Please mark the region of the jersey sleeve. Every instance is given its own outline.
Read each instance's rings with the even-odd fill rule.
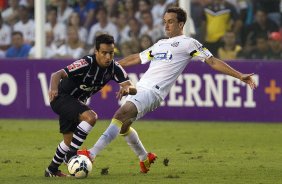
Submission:
[[[189,47],[188,51],[190,56],[195,60],[200,60],[204,62],[206,59],[211,57],[212,56],[213,56],[211,52],[200,43],[197,40],[193,39],[192,39],[189,45]]]
[[[119,63],[115,62],[114,65],[114,73],[113,80],[117,82],[117,83],[121,83],[129,80],[128,74],[126,72],[123,68]]]
[[[152,52],[153,46],[152,46],[147,49],[143,51],[139,54],[141,61],[142,65],[143,64],[150,62],[153,58]]]
[[[71,77],[77,75],[81,75],[88,71],[91,65],[91,60],[90,56],[86,56],[82,58],[73,62],[73,63],[64,68],[65,72],[67,73],[68,77]]]

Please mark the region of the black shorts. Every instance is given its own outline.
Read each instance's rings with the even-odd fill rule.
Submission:
[[[63,94],[64,95],[60,95],[53,100],[50,104],[53,111],[59,115],[60,131],[62,133],[74,132],[74,131],[79,123],[80,123],[79,119],[79,115],[88,110],[91,110],[88,106],[84,104],[80,101],[72,96]]]

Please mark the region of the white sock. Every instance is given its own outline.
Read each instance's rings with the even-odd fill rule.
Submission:
[[[88,123],[86,121],[82,121],[77,127],[84,131],[84,132],[88,134],[92,129],[94,127],[92,126]]]
[[[82,145],[90,131],[91,131],[93,127],[88,123],[86,121],[82,121],[77,127],[75,131],[74,132],[71,144],[70,143],[70,148],[71,150],[75,150],[75,151]]]
[[[147,159],[147,152],[144,147],[136,131],[131,127],[128,132],[129,133],[124,134],[125,139],[127,143],[132,149],[139,158],[141,162],[142,161],[143,161]]]
[[[94,159],[99,153],[102,150],[113,140],[119,135],[120,129],[122,124],[119,120],[113,119],[112,120],[112,121],[108,128],[105,131],[100,137],[93,147],[90,150],[89,148],[91,158]]]

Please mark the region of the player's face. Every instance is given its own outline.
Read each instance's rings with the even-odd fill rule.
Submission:
[[[100,44],[100,46],[99,50],[95,50],[96,58],[97,62],[100,67],[105,68],[109,66],[112,62],[114,55],[114,44],[102,44],[104,43]]]
[[[172,37],[173,37],[177,36],[182,35],[183,27],[184,26],[183,22],[178,22],[177,18],[177,14],[175,13],[165,13],[164,18],[164,23],[166,35],[171,38]]]

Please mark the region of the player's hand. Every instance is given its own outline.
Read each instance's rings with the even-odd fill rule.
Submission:
[[[116,96],[117,100],[118,98],[120,101],[123,96],[127,96],[129,93],[129,87],[124,87],[120,88],[120,89],[116,94]]]
[[[254,74],[255,73],[250,73],[252,74],[242,74],[241,78],[241,82],[242,81],[248,84],[251,88],[251,89],[255,89],[257,86],[252,77]]]
[[[49,93],[49,102],[53,101],[55,98],[56,97],[58,96],[58,90],[50,90]]]

